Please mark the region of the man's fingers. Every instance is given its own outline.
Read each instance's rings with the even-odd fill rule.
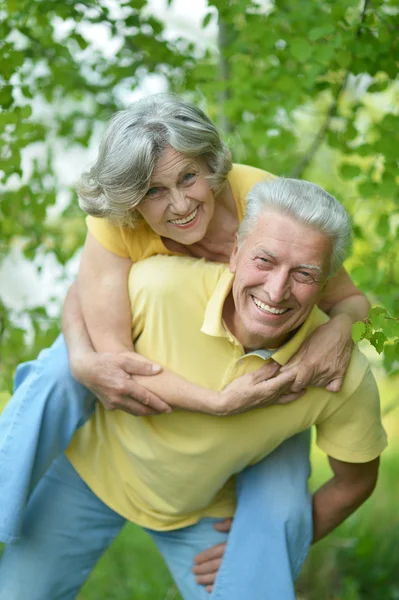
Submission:
[[[223,521],[215,523],[213,527],[214,527],[214,529],[220,532],[224,532],[227,533],[230,531],[233,519],[231,518],[227,518],[223,520]]]
[[[196,582],[201,585],[211,585],[215,582],[217,574],[217,570],[214,572],[202,575],[197,575],[196,578]]]
[[[194,561],[196,565],[216,559],[220,558],[223,556],[225,549],[227,543],[223,542],[203,551],[195,556]]]
[[[212,574],[217,573],[222,561],[222,556],[221,558],[217,558],[200,564],[193,567],[192,571],[197,577],[197,581],[199,576],[203,577]],[[205,584],[206,583],[210,583],[213,581],[202,579],[201,583]]]

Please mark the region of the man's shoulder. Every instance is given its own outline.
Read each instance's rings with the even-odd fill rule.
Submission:
[[[351,358],[344,380],[341,390],[338,394],[342,394],[345,398],[349,398],[358,393],[363,394],[372,387],[374,393],[376,389],[376,385],[374,376],[371,370],[370,364],[367,358],[356,345],[353,350]]]
[[[188,298],[190,294],[203,293],[205,298],[211,293],[222,275],[227,269],[226,265],[192,257],[156,255],[139,262],[132,266],[129,277],[129,288],[131,295],[145,291],[146,294],[156,294],[159,298],[171,295],[176,299],[180,297]]]

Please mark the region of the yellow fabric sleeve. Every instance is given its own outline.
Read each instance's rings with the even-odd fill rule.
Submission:
[[[334,412],[317,424],[317,444],[325,453],[333,458],[346,462],[359,463],[371,461],[380,455],[387,445],[386,434],[381,422],[380,411],[379,392],[373,375],[369,367],[360,384],[354,393]]]
[[[124,241],[120,227],[113,225],[105,218],[98,218],[90,216],[86,216],[86,223],[88,230],[99,243],[105,248],[116,255],[127,258],[129,257],[129,252]]]

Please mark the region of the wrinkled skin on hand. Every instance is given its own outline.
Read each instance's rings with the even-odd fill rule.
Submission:
[[[122,410],[134,416],[146,416],[159,414],[165,412],[170,412],[170,407],[153,393],[134,382],[134,375],[144,375],[149,376],[159,373],[162,369],[134,352],[129,352],[118,354],[90,352],[80,358],[79,364],[72,366],[72,375],[96,396],[107,410]]]
[[[295,380],[295,373],[288,371],[283,374],[279,373],[280,365],[272,360],[254,372],[241,376],[226,387],[221,394],[221,399],[218,411],[218,415],[222,416],[238,414],[254,408],[270,406],[274,404],[286,404],[299,398],[303,392],[292,392],[291,388]]]
[[[221,564],[226,547],[226,543],[220,543],[196,555],[194,561],[195,563],[192,572],[195,574],[197,583],[205,586],[205,588],[209,593],[212,592],[216,577]],[[227,518],[215,524],[214,528],[219,531],[228,533],[230,531],[233,519],[231,518]]]
[[[354,344],[351,337],[352,325],[351,319],[342,313],[333,318],[327,323],[317,328],[285,366],[281,368],[280,373],[290,372],[296,378],[291,388],[291,392],[297,392],[309,386],[323,387],[332,392],[337,392],[341,389],[344,377],[350,361]]]

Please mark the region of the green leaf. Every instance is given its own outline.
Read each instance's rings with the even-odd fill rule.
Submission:
[[[378,235],[384,238],[385,238],[389,235],[390,229],[390,223],[388,215],[385,214],[380,216],[376,225],[375,229]]]
[[[6,109],[10,107],[10,106],[13,102],[13,89],[11,85],[5,85],[0,88],[0,106],[4,109]]]
[[[301,62],[307,62],[312,55],[313,50],[310,44],[304,39],[300,38],[298,39],[294,39],[291,43],[290,47],[292,56],[297,59]]]
[[[373,345],[378,353],[381,354],[383,350],[385,342],[387,341],[387,337],[381,332],[375,332],[371,337],[369,341],[370,341],[371,345]]]
[[[372,325],[374,329],[382,329],[386,326],[387,320],[387,312],[385,308],[379,307],[375,307],[369,310],[369,318]]]
[[[374,83],[368,87],[367,92],[370,93],[379,93],[385,91],[390,83],[390,79],[388,79],[382,82],[378,82]]]
[[[309,32],[309,36],[308,36],[310,40],[315,41],[319,39],[327,36],[335,32],[335,27],[333,23],[326,23],[326,24],[312,28]]]
[[[352,327],[352,338],[355,343],[359,342],[364,336],[366,332],[366,324],[362,322],[356,322]]]
[[[356,165],[345,163],[340,165],[340,172],[341,176],[345,179],[352,179],[362,174],[362,171],[360,167]]]
[[[203,19],[201,27],[204,28],[206,28],[209,24],[212,18],[213,14],[212,12],[208,12]]]

